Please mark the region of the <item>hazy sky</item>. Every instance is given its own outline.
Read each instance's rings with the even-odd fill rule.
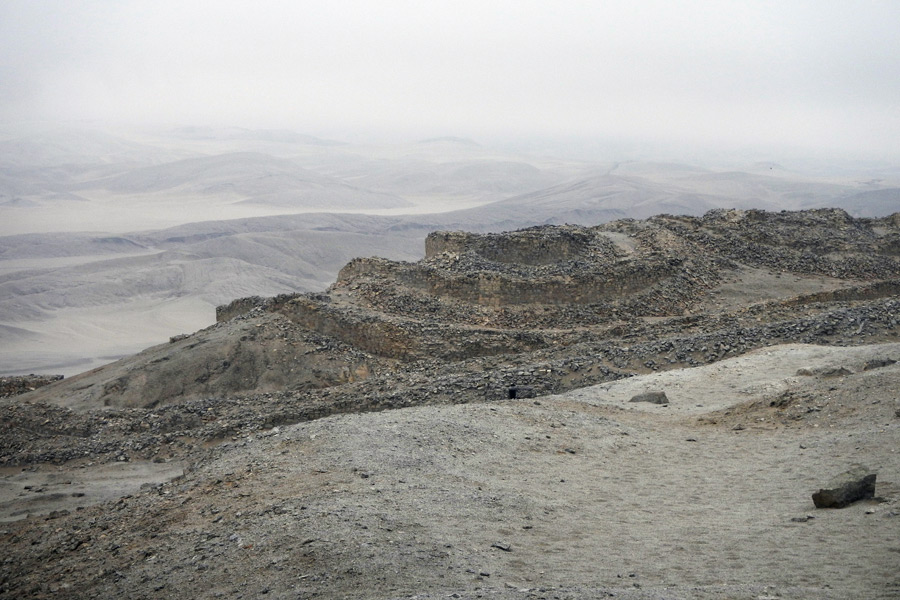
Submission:
[[[900,147],[900,1],[662,1],[396,0],[339,1],[1,0],[0,5],[0,122],[55,118],[288,128],[321,135],[339,132],[393,133],[399,136],[461,135],[479,138],[503,135],[542,135],[652,138],[669,141],[801,146],[812,151],[844,150],[869,156],[898,159]]]

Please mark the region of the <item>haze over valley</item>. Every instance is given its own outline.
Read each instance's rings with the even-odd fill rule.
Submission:
[[[883,216],[900,209],[900,190],[890,172],[869,170],[854,177],[823,178],[792,171],[775,163],[750,163],[740,169],[645,161],[612,161],[563,159],[487,146],[468,139],[448,137],[394,145],[352,144],[285,131],[197,128],[123,134],[81,129],[47,129],[38,137],[7,137],[0,142],[0,314],[4,343],[0,353],[0,373],[51,372],[71,375],[212,323],[216,306],[240,297],[326,289],[342,266],[357,256],[379,256],[399,260],[421,259],[425,235],[434,230],[502,231],[549,223],[593,225],[622,218],[643,218],[662,213],[698,215],[715,208],[801,209],[839,205],[855,216]]]

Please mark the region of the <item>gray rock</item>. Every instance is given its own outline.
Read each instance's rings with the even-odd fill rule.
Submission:
[[[857,501],[874,497],[876,480],[876,474],[871,472],[865,467],[861,465],[855,465],[849,470],[836,477],[824,488],[813,494],[812,498],[816,508],[843,508]]]
[[[507,388],[507,398],[510,399],[535,398],[537,394],[533,386],[515,385]]]
[[[823,368],[819,374],[823,377],[829,378],[834,377],[841,377],[853,374],[853,372],[845,367],[832,367],[828,368]]]
[[[807,516],[799,517],[795,517],[791,518],[791,522],[807,522],[815,518],[814,516],[810,515],[805,515]]]
[[[797,376],[819,376],[825,378],[840,377],[852,374],[852,371],[844,367],[822,367],[813,369],[809,368],[802,368],[797,371]]]
[[[898,361],[888,358],[876,358],[878,359],[873,359],[866,362],[862,370],[869,370],[881,368],[895,364]]]
[[[631,398],[630,402],[646,402],[656,404],[668,404],[669,402],[665,392],[657,391],[652,392],[647,392],[636,395]]]

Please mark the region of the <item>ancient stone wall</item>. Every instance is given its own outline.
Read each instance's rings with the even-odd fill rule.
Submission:
[[[255,311],[274,310],[280,307],[297,296],[296,294],[284,294],[269,298],[264,298],[257,296],[237,299],[225,305],[216,306],[216,322],[222,322],[227,321],[239,316],[245,315]]]
[[[650,261],[625,261],[605,264],[601,269],[579,272],[574,269],[567,269],[568,274],[549,274],[535,270],[530,276],[527,270],[517,275],[511,275],[500,270],[454,271],[421,264],[398,263],[376,258],[352,260],[338,275],[338,284],[347,284],[356,277],[377,276],[388,278],[412,289],[432,295],[490,307],[527,304],[590,304],[619,298],[645,290],[677,272],[680,264],[662,259]]]
[[[583,228],[569,227],[538,227],[515,232],[500,234],[475,234],[463,232],[435,232],[427,236],[425,244],[426,258],[437,256],[444,253],[457,254],[472,252],[488,260],[502,263],[537,266],[552,264],[589,256],[598,251],[602,254],[615,254],[614,245],[607,239]]]
[[[271,299],[256,296],[241,298],[234,300],[228,304],[222,305],[216,307],[216,322],[224,322],[241,315],[246,314],[256,308],[264,309],[269,303]]]
[[[399,272],[403,263],[394,262],[387,259],[376,257],[369,257],[367,258],[355,258],[342,267],[337,276],[335,285],[339,286],[345,284],[358,277],[365,276],[386,276],[391,277],[396,276]]]
[[[791,305],[802,305],[814,303],[837,302],[869,301],[896,296],[900,296],[900,280],[882,281],[866,285],[820,292],[812,294],[804,294],[785,303]]]
[[[354,311],[346,310],[336,310],[326,304],[315,300],[307,296],[299,296],[279,307],[279,311],[293,322],[312,331],[335,338],[369,353],[389,358],[406,359],[418,354],[420,342],[398,325],[372,315],[358,314]]]
[[[362,313],[357,311],[335,308],[306,296],[299,296],[279,307],[279,312],[300,326],[323,335],[327,335],[373,355],[405,361],[432,358],[455,360],[513,352],[520,352],[546,346],[547,342],[540,334],[469,327],[450,324],[438,324],[426,325],[417,321],[401,319],[386,319],[383,314]]]
[[[398,277],[403,284],[433,295],[452,298],[460,301],[493,307],[527,304],[590,304],[623,297],[640,291],[657,283],[663,278],[672,274],[672,270],[663,265],[623,264],[616,268],[612,268],[604,273],[591,273],[567,277],[559,276],[530,279],[509,277],[499,273],[485,272],[455,275],[437,271],[417,270],[401,272]]]

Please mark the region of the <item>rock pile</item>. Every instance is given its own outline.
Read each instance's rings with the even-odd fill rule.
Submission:
[[[38,375],[32,374],[23,376],[10,376],[0,378],[0,398],[7,398],[26,393],[53,382],[64,379],[62,375]]]

